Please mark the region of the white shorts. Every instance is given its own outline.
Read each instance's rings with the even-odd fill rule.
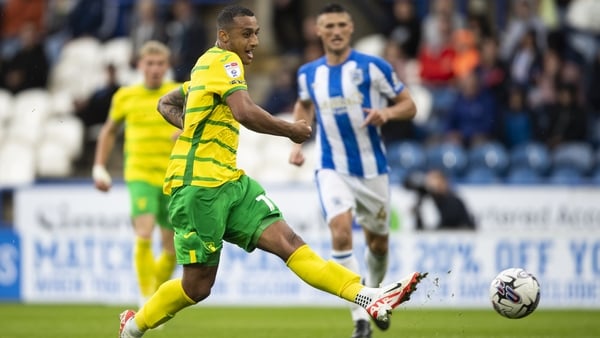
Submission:
[[[387,174],[378,176],[374,178],[363,178],[342,174],[330,169],[322,169],[317,171],[316,176],[317,186],[322,207],[328,224],[336,216],[351,209],[358,224],[370,231],[377,234],[384,235],[389,233],[389,212],[390,208],[389,197],[389,179]]]

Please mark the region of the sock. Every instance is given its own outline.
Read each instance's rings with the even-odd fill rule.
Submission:
[[[196,303],[185,294],[181,283],[181,279],[173,279],[162,284],[155,293],[139,311],[135,316],[134,319],[139,330],[143,332],[149,329],[154,328],[164,323],[174,317],[177,312]]]
[[[164,251],[163,250],[155,262],[155,270],[154,272],[156,284],[156,289],[162,284],[171,278],[176,266],[176,258],[175,254]]]
[[[309,246],[305,244],[297,249],[289,258],[286,263],[289,268],[304,281],[308,284],[316,288],[347,300],[353,302],[359,293],[364,286],[360,283],[360,276],[346,268],[332,261],[326,261],[314,252]]]
[[[360,274],[360,269],[358,261],[353,253],[353,250],[346,250],[342,251],[334,250],[332,252],[332,259],[339,264],[345,267],[358,274]],[[369,315],[363,308],[357,304],[350,302],[349,305],[352,320],[355,322],[359,320],[369,320]]]
[[[137,237],[134,246],[134,265],[141,295],[146,298],[151,296],[156,289],[154,274],[154,257],[151,244],[151,240]]]
[[[365,281],[365,285],[371,287],[379,287],[385,276],[387,270],[388,264],[388,255],[375,255],[371,250],[367,249],[365,255],[365,259],[368,273],[366,274]]]

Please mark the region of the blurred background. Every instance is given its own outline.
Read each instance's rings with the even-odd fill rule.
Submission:
[[[340,0],[351,12],[355,21],[354,48],[384,57],[393,66],[419,106],[416,120],[390,123],[383,130],[390,160],[394,199],[392,228],[409,239],[396,250],[409,260],[391,267],[394,274],[415,266],[443,274],[457,265],[481,279],[471,280],[475,293],[456,294],[452,301],[465,305],[478,304],[485,297],[488,280],[504,267],[520,265],[549,278],[555,306],[581,304],[597,308],[600,295],[600,210],[594,201],[600,200],[600,52],[600,0]],[[197,57],[215,42],[215,15],[224,4],[239,3],[254,10],[262,27],[255,61],[246,71],[251,96],[271,113],[288,119],[296,96],[295,73],[300,64],[322,56],[320,43],[314,32],[315,14],[324,2],[316,0],[217,1],[213,0],[0,0],[0,203],[0,229],[5,230],[2,242],[16,245],[18,273],[3,290],[7,298],[102,300],[98,281],[105,281],[107,296],[119,300],[112,285],[98,273],[86,299],[72,280],[61,280],[59,291],[40,291],[40,280],[53,285],[52,276],[96,268],[71,259],[74,252],[89,252],[111,258],[101,266],[130,270],[125,256],[130,244],[126,193],[119,186],[107,196],[94,191],[90,176],[97,134],[108,113],[111,96],[120,87],[140,80],[134,66],[136,49],[149,38],[164,41],[173,50],[170,78],[185,82]],[[264,184],[274,186],[273,194],[294,223],[327,254],[327,242],[312,181],[311,161],[300,169],[287,164],[290,142],[241,130],[239,165]],[[412,230],[435,229],[435,211],[422,204],[420,187],[404,189],[414,173],[439,172],[452,190],[462,197],[476,224],[465,234],[442,238],[426,233],[412,237]],[[122,177],[122,154],[115,150],[108,164],[115,179]],[[259,260],[232,267],[234,276],[243,276],[240,269],[271,269]],[[216,301],[236,302],[233,283],[228,294],[216,292]],[[134,298],[132,276],[128,276],[128,291],[121,290],[121,300]],[[272,287],[297,300],[298,290],[281,285]],[[115,233],[106,233],[107,228],[121,231],[120,244],[110,244]],[[100,236],[87,242],[78,237],[79,230]],[[577,283],[561,275],[563,267],[579,277]],[[257,293],[255,302],[279,300]],[[425,209],[415,227],[416,207]],[[37,279],[20,283],[26,274],[35,274]],[[451,285],[439,295],[455,295]],[[417,255],[405,253],[414,245]],[[233,251],[234,260],[243,260]],[[305,146],[311,153],[312,141]],[[297,210],[299,204],[310,210]]]

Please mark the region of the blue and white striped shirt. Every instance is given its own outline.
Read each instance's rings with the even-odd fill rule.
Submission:
[[[325,56],[300,67],[297,75],[299,99],[303,101],[311,100],[314,104],[317,121],[317,133],[316,142],[318,158],[316,167],[332,169],[345,174],[369,178],[388,172],[385,149],[381,136],[380,128],[370,125],[360,128],[366,116],[363,108],[381,109],[388,105],[388,100],[397,96],[404,88],[404,84],[399,81],[390,64],[381,58],[365,54],[352,50],[347,60],[343,64],[332,66],[327,65]]]

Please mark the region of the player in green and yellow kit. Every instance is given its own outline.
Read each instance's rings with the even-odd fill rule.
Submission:
[[[380,288],[370,288],[360,284],[360,276],[337,263],[323,260],[287,224],[277,206],[268,196],[260,184],[246,175],[236,164],[240,123],[256,132],[286,137],[297,143],[305,142],[311,135],[311,127],[307,121],[288,122],[273,116],[255,104],[248,94],[243,66],[252,62],[258,41],[259,26],[253,12],[241,6],[229,6],[222,10],[217,18],[218,32],[216,45],[200,57],[192,70],[190,84],[183,87],[184,91],[174,90],[161,99],[158,109],[165,118],[183,130],[173,149],[164,184],[164,192],[170,194],[169,214],[175,230],[175,243],[178,264],[183,265],[183,278],[166,281],[139,311],[126,310],[121,315],[120,337],[140,337],[148,330],[156,327],[174,317],[177,312],[208,297],[216,278],[223,241],[233,243],[249,252],[257,248],[274,254],[281,258],[291,270],[303,280],[314,287],[360,305],[376,320],[388,321],[391,310],[408,299],[423,275],[416,272],[393,284]]]
[[[124,178],[130,195],[131,215],[135,234],[134,253],[134,264],[142,303],[154,293],[159,285],[170,278],[175,268],[175,255],[173,241],[173,232],[167,213],[168,196],[163,194],[162,186],[172,147],[179,130],[165,121],[156,109],[159,98],[174,89],[180,87],[179,83],[165,81],[165,76],[170,67],[170,50],[163,44],[156,41],[149,41],[141,47],[139,52],[138,69],[143,75],[143,83],[120,88],[113,96],[109,116],[104,124],[98,139],[93,170],[93,177],[96,188],[102,191],[108,191],[111,186],[111,178],[106,169],[106,164],[113,149],[118,132],[124,124]],[[160,225],[162,252],[155,258],[152,246],[152,235],[156,224]]]

